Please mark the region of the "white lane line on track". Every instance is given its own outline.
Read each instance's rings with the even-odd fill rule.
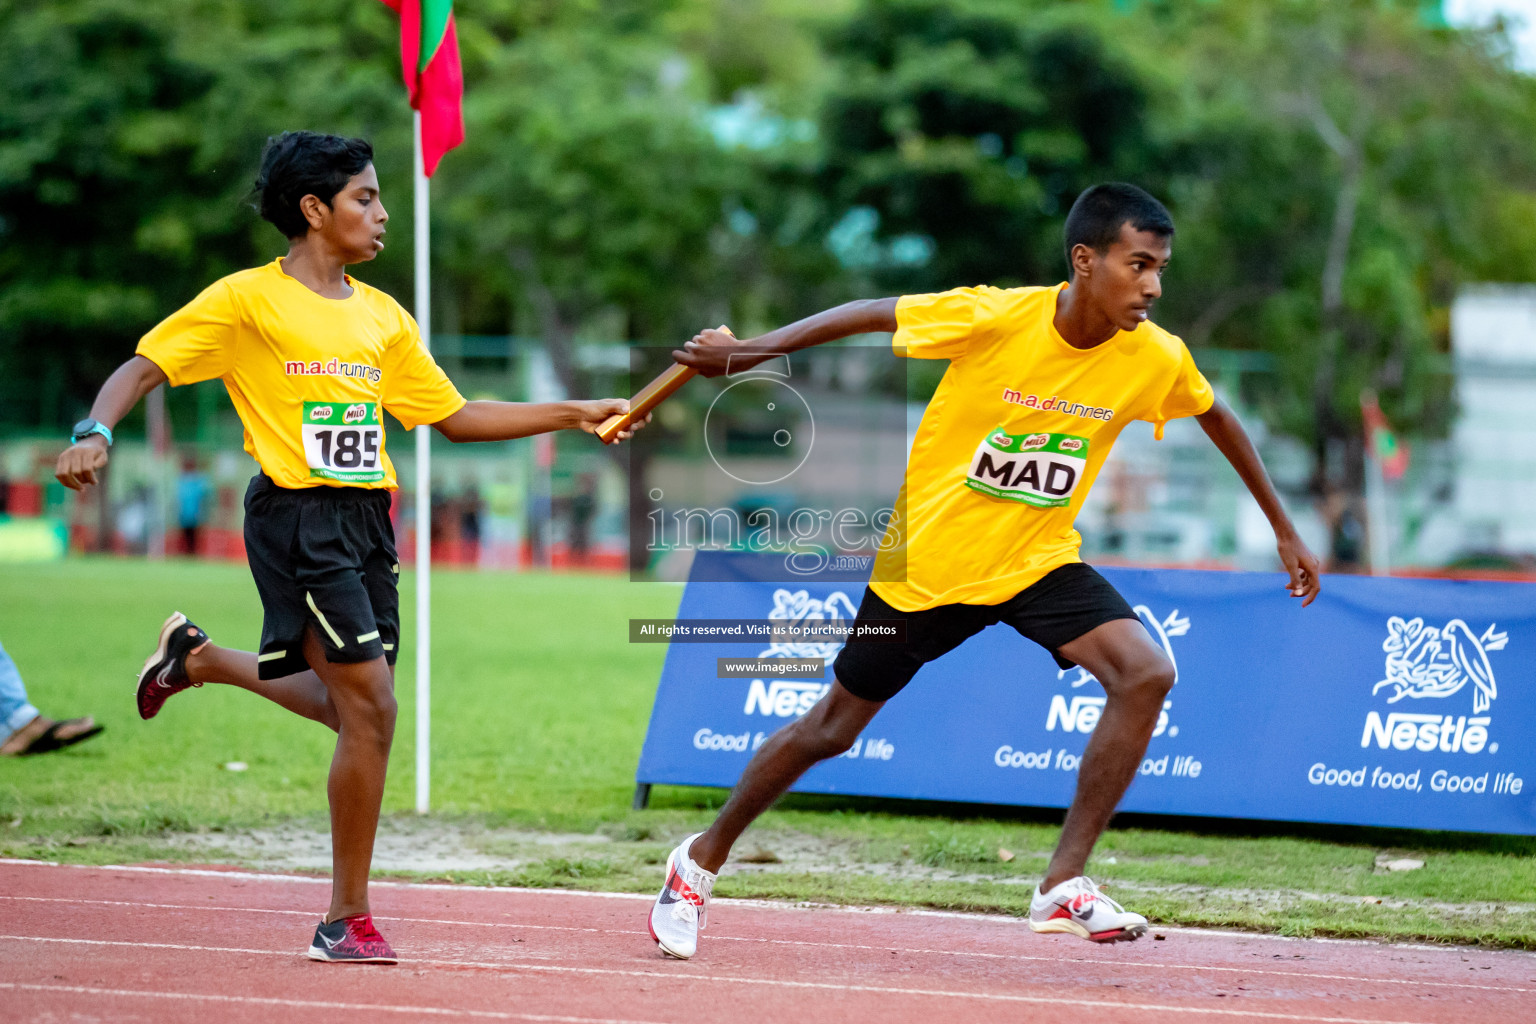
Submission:
[[[440,1016],[459,1018],[466,1017],[559,1024],[656,1024],[651,1022],[612,1018],[600,1018],[419,1006],[408,1006],[293,999],[269,997],[167,992],[64,985],[0,982],[0,990],[29,991],[189,1001],[201,1001],[315,1009]]]
[[[1020,918],[996,912],[947,911],[913,907],[888,907],[713,896],[713,905],[751,907],[783,912],[812,911],[881,916],[925,917],[1020,926]],[[1388,945],[1395,950],[1443,953],[1450,947],[1442,944],[1322,936],[1302,937],[1263,932],[1178,925],[1159,925],[1156,930],[1178,934],[1264,942],[1381,948]],[[0,858],[0,866],[25,866],[104,871],[120,871],[255,881],[290,882],[331,885],[330,876],[321,877],[242,870],[222,870],[139,865],[86,865],[18,858]],[[655,899],[651,895],[568,889],[378,880],[369,880],[372,887],[437,891],[465,891],[534,896],[567,896],[648,903]],[[1520,950],[1477,950],[1482,954],[1536,959],[1536,954]]]
[[[714,905],[751,907],[783,912],[829,912],[861,915],[926,917],[1017,926],[1022,923],[1018,917],[997,913],[938,910],[902,907],[879,907],[749,898],[713,897]],[[221,870],[140,865],[85,865],[17,858],[0,858],[0,866],[46,867],[79,870],[135,872],[175,876],[179,875],[245,881],[264,881],[331,885],[329,876],[322,877],[243,870]],[[1382,948],[1388,944],[1395,950],[1445,953],[1447,945],[1330,937],[1301,937],[1250,931],[1161,924],[1156,930],[1178,934],[1263,942]],[[643,894],[471,884],[370,880],[371,887],[429,891],[476,892],[547,897],[565,896],[650,903],[655,897]],[[1477,950],[1484,955],[1536,958],[1536,954],[1514,950]]]
[[[850,984],[698,973],[687,974],[650,970],[582,967],[423,958],[411,958],[411,964],[474,968],[500,971],[638,978],[657,980],[736,984],[778,988],[962,999],[986,1002],[1060,1006],[1065,1005],[1107,1010],[1130,1010],[1329,1024],[1426,1024],[1430,1022],[1325,1016],[1205,1007],[1193,1005],[1141,1003],[1056,996]],[[14,941],[164,950],[270,956],[297,959],[299,954],[287,951],[222,947],[199,945],[33,936],[0,935],[0,941]]]
[[[1536,988],[1455,982],[1282,970],[1264,967],[1231,967],[1212,965],[1151,962],[1072,956],[1071,961],[1105,966],[1220,973],[1327,981],[1454,989],[1521,994],[1536,993]],[[976,951],[765,938],[720,935],[711,937],[711,941],[751,943],[884,952],[892,950],[906,954],[977,958],[1036,963],[1066,964],[1068,958]],[[149,902],[0,895],[0,900],[199,911],[223,913],[252,913],[316,918],[314,912],[263,908],[153,903]],[[561,926],[491,921],[473,921],[408,917],[390,915],[384,920],[402,923],[500,928],[630,936],[639,935],[639,928],[625,930],[575,926]]]
[[[0,866],[26,866],[188,876],[247,881],[262,881],[332,885],[330,876],[323,877],[238,870],[223,870],[163,867],[146,865],[89,865],[6,858],[0,858]],[[502,886],[484,886],[459,883],[404,882],[372,879],[370,887],[452,891],[479,891],[542,895],[572,895],[590,898],[650,902],[654,897],[641,894]],[[760,901],[766,906],[784,906],[770,901]],[[756,901],[730,901],[747,903]]]

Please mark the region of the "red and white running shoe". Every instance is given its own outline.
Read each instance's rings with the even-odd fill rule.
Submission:
[[[1085,876],[1079,876],[1061,883],[1047,893],[1043,893],[1037,888],[1032,899],[1029,920],[1030,928],[1037,933],[1071,933],[1092,941],[1104,943],[1135,940],[1145,933],[1148,923],[1143,916],[1126,911],[1117,902],[1101,893],[1093,881]]]
[[[697,950],[698,933],[706,928],[708,903],[717,875],[700,867],[687,855],[692,843],[700,834],[687,837],[668,857],[665,884],[650,912],[648,925],[651,936],[665,954],[681,959],[690,959]]]
[[[147,659],[137,681],[136,692],[137,707],[141,718],[147,720],[157,715],[168,698],[190,687],[202,686],[202,682],[192,682],[186,674],[185,659],[210,641],[208,635],[179,612],[173,612],[162,626],[156,650]]]
[[[328,923],[321,922],[317,929],[307,956],[313,960],[331,962],[398,964],[398,958],[383,936],[377,931],[370,914],[361,914]]]

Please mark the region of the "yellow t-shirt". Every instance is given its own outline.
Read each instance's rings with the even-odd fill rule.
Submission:
[[[1072,522],[1120,431],[1133,419],[1155,422],[1159,438],[1166,420],[1208,412],[1215,395],[1181,340],[1147,321],[1087,351],[1070,347],[1053,326],[1056,297],[1065,284],[1050,288],[963,288],[943,293],[905,296],[898,301],[894,350],[909,357],[952,360],[925,413],[910,454],[901,500],[875,565],[870,587],[899,611],[917,611],[947,604],[997,604],[1009,599],[1057,567],[1077,561],[1081,539]]]
[[[142,338],[136,352],[156,363],[174,386],[222,378],[243,424],[245,448],[277,486],[294,489],[325,486],[395,489],[397,476],[385,451],[381,404],[407,428],[439,422],[467,403],[423,346],[417,324],[390,295],[348,277],[353,295],[339,300],[324,298],[284,272],[280,260],[220,279]]]

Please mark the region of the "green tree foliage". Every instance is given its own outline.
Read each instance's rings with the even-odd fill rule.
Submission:
[[[722,220],[726,198],[744,185],[737,166],[722,159],[705,123],[689,65],[652,40],[585,32],[529,34],[509,45],[485,45],[468,71],[490,85],[467,96],[468,140],[439,178],[448,228],[452,233],[449,281],[471,302],[489,302],[490,306],[464,309],[466,324],[497,333],[510,327],[512,307],[524,307],[557,359],[567,354],[576,332],[599,316],[622,323],[624,336],[666,338],[684,327],[682,314],[698,296],[725,293],[714,234]]]
[[[40,6],[7,0],[0,7],[0,361],[0,398],[9,421],[67,423],[148,327],[215,277],[281,252],[282,240],[244,205],[263,138],[275,131],[299,126],[364,133],[383,125],[391,89],[390,17],[387,9],[335,0],[232,5],[195,0],[62,0]]]
[[[840,207],[868,207],[878,214],[878,227],[867,218],[846,223],[849,261],[867,266],[884,285],[915,289],[987,282],[1001,285],[1058,281],[1066,271],[1060,236],[1061,218],[1080,190],[1097,181],[1134,178],[1156,189],[1164,179],[1149,122],[1153,88],[1102,5],[986,0],[868,0],[849,21],[831,33],[827,48],[839,71],[824,105],[825,183]]]
[[[1084,185],[1108,179],[1133,180],[1167,200],[1180,227],[1159,320],[1200,348],[1211,345],[1271,353],[1281,384],[1258,397],[1273,425],[1310,442],[1317,453],[1318,489],[1361,486],[1359,396],[1366,387],[1378,391],[1389,414],[1412,431],[1443,432],[1453,409],[1445,367],[1450,301],[1466,280],[1536,281],[1536,246],[1529,231],[1536,193],[1536,79],[1513,71],[1502,35],[1445,28],[1416,0],[1228,0],[1129,4],[911,0],[867,0],[827,41],[839,74],[823,106],[824,182],[837,210],[856,209],[832,234],[846,260],[882,288],[936,288],[975,283],[1047,283],[1062,277],[1060,231],[1065,209]]]
[[[1259,5],[1232,1],[1203,4],[1197,13],[1173,4],[1161,28],[1184,73],[1178,98],[1182,159],[1172,192],[1183,228],[1169,308],[1184,324],[1191,343],[1266,350],[1276,355],[1284,386],[1271,397],[1270,411],[1279,427],[1313,442],[1321,458],[1332,441],[1348,450],[1340,483],[1354,487],[1359,475],[1359,399],[1362,389],[1376,389],[1398,423],[1420,431],[1443,431],[1451,411],[1444,368],[1449,303],[1466,280],[1533,280],[1529,214],[1536,199],[1536,149],[1529,143],[1536,119],[1536,81],[1511,71],[1499,37],[1428,26],[1418,4],[1366,0],[1290,0]]]
[[[777,6],[693,1],[647,5],[494,5],[463,25],[468,141],[440,176],[447,244],[444,275],[455,297],[457,322],[463,329],[500,332],[515,324],[544,338],[568,387],[580,389],[568,346],[583,328],[610,338],[668,342],[684,339],[706,321],[734,320],[742,311],[758,323],[800,310],[838,270],[814,232],[825,220],[823,201],[813,195],[805,140],[771,138],[774,126],[790,123],[784,109],[806,102],[808,33],[792,30],[793,16]],[[744,141],[716,128],[720,105],[751,90],[755,137]],[[733,61],[709,59],[730,51]]]
[[[467,84],[468,144],[446,159],[433,187],[439,321],[459,331],[536,331],[547,339],[569,386],[581,391],[569,344],[584,335],[668,343],[721,319],[750,332],[858,293],[1060,280],[1060,223],[1075,194],[1095,180],[1133,179],[1168,200],[1180,227],[1159,319],[1193,344],[1271,353],[1280,373],[1263,406],[1273,424],[1328,451],[1358,451],[1358,392],[1369,386],[1409,431],[1443,430],[1453,406],[1442,374],[1450,300],[1464,281],[1536,281],[1536,79],[1513,72],[1502,35],[1446,29],[1411,0],[466,0],[458,8]],[[409,137],[392,14],[372,0],[156,0],[0,0],[0,393],[7,419],[65,425],[143,330],[220,274],[271,258],[284,243],[244,205],[262,139],[283,128],[305,127],[371,136],[391,211],[390,247],[363,275],[403,298],[410,293]],[[1337,482],[1354,486],[1359,459],[1349,457]]]
[[[350,0],[229,5],[208,0],[66,0],[45,6],[0,0],[0,354],[7,421],[69,423],[143,331],[216,277],[283,252],[283,239],[251,214],[248,191],[264,138],[299,126],[372,138],[392,222],[388,250],[362,276],[402,297],[411,294],[410,119],[398,75],[397,23],[384,5]],[[457,329],[501,333],[521,324],[543,335],[574,390],[569,344],[579,330],[671,341],[706,320],[730,319],[732,294],[758,295],[762,318],[788,282],[825,280],[837,267],[804,232],[784,234],[778,184],[805,197],[807,177],[772,152],[717,144],[707,119],[712,98],[787,65],[765,37],[742,49],[758,56],[722,79],[678,50],[682,38],[719,47],[742,19],[784,25],[788,15],[719,8],[709,3],[485,3],[460,11],[469,143],[447,160],[434,182],[439,308]]]
[[[621,4],[617,8],[543,11],[532,24],[529,11],[508,7],[463,28],[466,79],[474,83],[466,98],[466,145],[442,165],[439,275],[454,303],[453,316],[462,329],[495,333],[513,330],[538,334],[565,389],[574,395],[592,392],[575,355],[579,335],[678,345],[704,324],[731,320],[734,294],[765,294],[754,282],[799,240],[763,230],[764,218],[775,209],[774,158],[751,147],[724,145],[712,129],[710,100],[721,83],[680,52],[670,20],[685,15],[686,31],[708,36],[717,26],[679,4],[648,20]],[[632,520],[643,528],[647,505],[643,452],[629,449],[611,454],[627,465]],[[753,74],[749,68],[729,76],[733,87]]]

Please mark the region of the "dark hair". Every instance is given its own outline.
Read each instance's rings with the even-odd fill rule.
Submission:
[[[1072,251],[1077,244],[1086,244],[1102,255],[1119,239],[1122,226],[1128,222],[1134,230],[1150,232],[1166,238],[1174,234],[1175,228],[1170,214],[1161,202],[1137,186],[1124,183],[1106,183],[1090,187],[1077,198],[1068,214],[1065,225],[1065,250],[1070,274],[1072,270]]]
[[[299,206],[300,199],[312,193],[328,205],[350,180],[373,161],[372,145],[365,140],[305,131],[288,131],[269,138],[263,149],[260,170],[254,185],[257,196],[256,208],[263,219],[271,223],[289,239],[300,238],[307,234],[309,225]]]

